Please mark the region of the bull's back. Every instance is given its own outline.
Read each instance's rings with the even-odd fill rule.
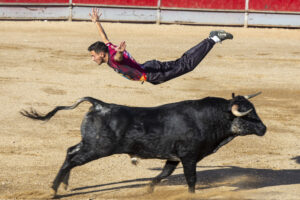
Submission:
[[[113,144],[115,144],[115,153],[125,153],[137,155],[144,158],[159,158],[166,159],[173,157],[183,156],[191,151],[195,151],[205,144],[207,138],[205,134],[206,124],[210,117],[211,104],[210,99],[203,100],[187,101],[163,105],[164,106],[146,108],[136,107],[130,107],[118,105],[112,105],[108,112],[98,111],[96,115],[92,117],[98,120],[100,120],[103,125],[99,134],[105,137],[110,136]],[[108,126],[110,130],[106,130]]]
[[[205,106],[199,106],[196,101],[182,102],[184,103],[173,104],[152,108],[143,108],[130,109],[127,111],[131,114],[127,115],[132,117],[128,126],[122,142],[122,148],[124,147],[128,152],[126,153],[135,154],[144,158],[160,158],[167,159],[171,157],[176,157],[183,156],[191,151],[194,151],[204,145],[206,139],[204,127],[201,123],[205,123],[205,114],[200,113],[205,110]]]

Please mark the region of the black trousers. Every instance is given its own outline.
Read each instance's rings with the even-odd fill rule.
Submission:
[[[206,39],[201,42],[187,51],[178,59],[174,61],[163,62],[156,60],[151,60],[146,62],[142,65],[146,72],[147,78],[147,82],[154,84],[158,84],[162,83],[191,71],[198,65],[207,54],[211,50],[215,43],[212,39]]]

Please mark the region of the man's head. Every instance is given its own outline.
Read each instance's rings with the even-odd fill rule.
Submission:
[[[107,63],[108,61],[108,47],[103,42],[97,41],[88,47],[88,50],[90,53],[93,61],[100,65],[104,62]]]

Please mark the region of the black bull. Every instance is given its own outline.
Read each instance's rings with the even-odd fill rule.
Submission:
[[[154,178],[150,184],[150,190],[153,191],[154,185],[170,175],[175,169],[179,162],[183,164],[184,173],[190,192],[195,192],[196,174],[196,163],[206,156],[214,152],[237,136],[255,134],[262,137],[266,131],[266,127],[259,118],[252,103],[248,100],[260,93],[247,96],[236,96],[232,95],[232,99],[228,100],[222,98],[210,97],[198,100],[191,100],[168,104],[156,107],[131,107],[120,105],[106,103],[90,97],[86,97],[79,99],[76,103],[71,106],[58,106],[46,115],[40,115],[34,110],[20,112],[25,116],[33,119],[46,121],[50,119],[57,111],[73,109],[83,102],[88,101],[93,105],[85,116],[81,126],[82,141],[78,144],[69,148],[67,152],[66,158],[53,183],[52,187],[55,194],[61,182],[67,186],[70,172],[72,168],[82,165],[94,160],[114,154],[127,154],[138,157],[151,159],[155,158],[167,160],[162,172],[158,176]]]

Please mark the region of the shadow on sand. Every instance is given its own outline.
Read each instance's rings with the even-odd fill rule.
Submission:
[[[296,163],[300,164],[300,156],[298,156],[291,159],[294,160],[295,160]]]
[[[198,190],[222,186],[236,187],[236,190],[251,189],[255,189],[272,186],[300,184],[300,170],[296,169],[286,170],[258,169],[254,168],[244,168],[232,166],[217,166],[215,167],[197,167],[199,171],[197,173],[197,180],[196,189]],[[106,184],[95,185],[77,188],[74,188],[70,194],[63,195],[59,195],[55,198],[60,198],[73,196],[92,193],[116,190],[122,189],[137,188],[143,187],[149,184],[143,182],[150,181],[150,178],[140,178],[142,179],[137,179],[118,182],[114,182]],[[178,175],[173,175],[167,178],[167,181],[160,184],[161,185],[186,185],[185,178],[183,174],[176,174]],[[291,159],[295,160],[300,165],[300,156]],[[162,170],[158,168],[150,169],[151,170]],[[100,189],[105,186],[112,186],[107,188]],[[128,184],[129,185],[116,186],[122,184]],[[210,168],[209,170],[205,170],[206,168]],[[87,191],[83,190],[94,189]]]

